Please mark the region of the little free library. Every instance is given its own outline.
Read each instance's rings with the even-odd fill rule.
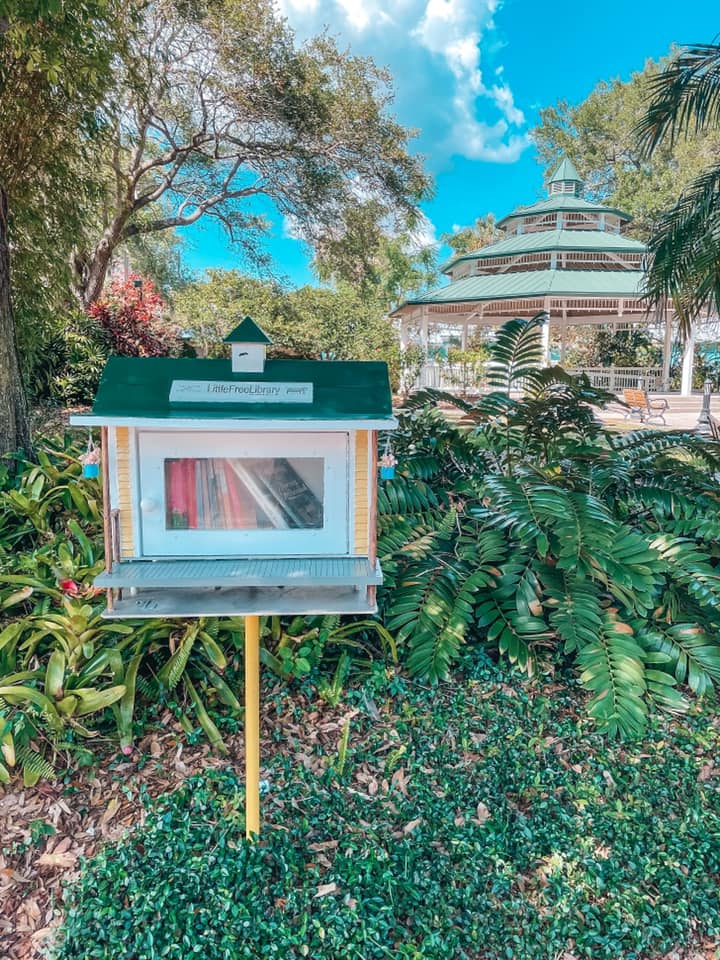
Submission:
[[[73,425],[101,428],[107,566],[95,583],[108,590],[107,617],[131,617],[373,612],[381,573],[376,557],[377,432],[395,429],[386,364],[378,362],[265,359],[269,337],[248,317],[225,340],[231,344],[231,360],[113,357],[107,362],[91,414],[72,417]]]

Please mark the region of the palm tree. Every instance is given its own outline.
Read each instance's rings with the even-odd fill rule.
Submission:
[[[657,305],[664,305],[670,298],[680,319],[681,335],[689,334],[693,321],[706,309],[720,311],[720,163],[715,163],[693,180],[672,208],[659,218],[649,242],[649,265],[646,288],[649,299]],[[672,144],[682,137],[720,128],[720,43],[689,46],[677,54],[651,82],[651,97],[646,113],[637,126],[637,135],[646,157],[650,157],[661,142],[669,140]]]

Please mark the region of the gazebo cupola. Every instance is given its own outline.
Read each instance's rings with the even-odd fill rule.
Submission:
[[[580,197],[582,194],[583,183],[574,165],[571,160],[564,158],[561,162],[548,182],[548,192],[550,197],[557,195]]]

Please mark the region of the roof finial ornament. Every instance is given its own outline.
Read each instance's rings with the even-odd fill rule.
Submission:
[[[548,181],[548,195],[551,197],[558,194],[568,195],[579,197],[582,191],[583,183],[573,162],[568,157],[564,157]]]
[[[235,328],[225,337],[223,342],[231,344],[232,373],[247,372],[263,373],[264,372],[266,348],[272,341],[257,323],[251,317],[246,316],[239,325]]]

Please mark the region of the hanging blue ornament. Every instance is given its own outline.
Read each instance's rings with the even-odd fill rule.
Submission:
[[[392,452],[389,437],[385,446],[384,452],[379,462],[381,480],[389,480],[395,478],[395,469],[398,462]]]
[[[99,449],[95,445],[92,438],[92,432],[89,430],[87,450],[80,458],[82,469],[83,477],[88,478],[95,478],[99,477],[100,467],[99,463],[100,453]]]

